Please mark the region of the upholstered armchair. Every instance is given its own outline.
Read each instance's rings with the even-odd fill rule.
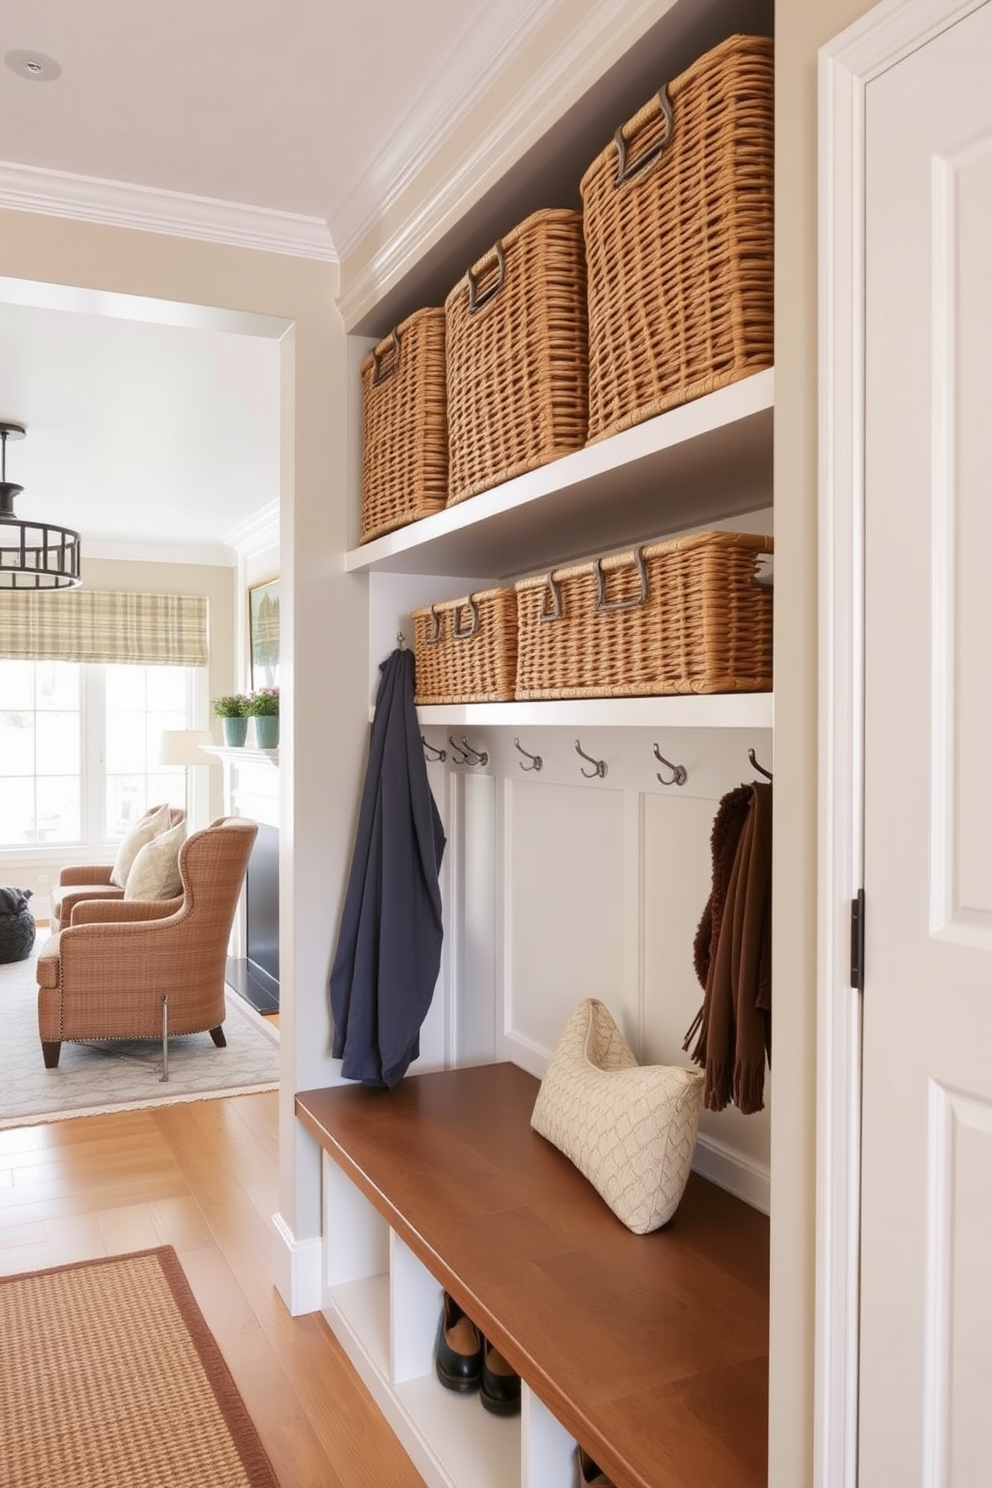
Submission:
[[[243,817],[220,818],[185,841],[178,857],[183,892],[177,908],[173,900],[157,901],[91,899],[75,905],[71,924],[50,937],[39,953],[37,964],[39,1031],[46,1068],[57,1068],[62,1042],[162,1037],[166,1077],[168,1035],[209,1031],[216,1046],[224,1047],[225,975],[228,939],[258,825]]]
[[[71,923],[73,910],[77,904],[85,900],[123,900],[125,887],[111,883],[113,864],[68,867],[61,870],[58,883],[52,888],[50,917],[51,929],[56,933]],[[185,813],[181,808],[168,808],[169,825],[175,826],[184,819]],[[144,822],[160,808],[152,806],[139,821]],[[177,909],[182,900],[177,898],[172,907]]]

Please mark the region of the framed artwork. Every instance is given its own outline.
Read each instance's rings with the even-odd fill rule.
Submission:
[[[252,690],[279,686],[280,640],[280,580],[276,578],[248,589],[249,612],[249,651]]]

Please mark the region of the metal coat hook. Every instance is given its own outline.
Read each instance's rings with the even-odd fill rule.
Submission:
[[[597,760],[583,751],[579,740],[575,739],[574,745],[576,752],[595,767],[592,771],[581,770],[582,775],[587,778],[606,778],[608,766],[604,760]]]
[[[480,752],[474,749],[463,736],[460,746],[451,736],[448,736],[448,742],[457,758],[458,763],[473,766],[484,766],[488,764],[489,756],[487,752]]]
[[[437,748],[428,741],[423,733],[421,733],[421,738],[426,757],[430,761],[435,762],[444,762],[447,757],[446,750]]]
[[[407,642],[406,636],[402,630],[397,632],[396,641],[398,649],[403,650],[406,648]]]
[[[657,771],[656,776],[660,783],[667,786],[674,785],[681,787],[685,784],[689,774],[682,764],[674,764],[661,755],[657,743],[653,743],[653,751],[656,759],[673,772],[671,778],[666,779]]]
[[[520,767],[523,771],[541,771],[543,767],[543,760],[541,756],[532,754],[523,748],[520,743],[518,738],[515,737],[513,741],[515,748],[528,759],[533,762],[530,764],[524,764],[521,760]]]
[[[763,776],[770,782],[773,780],[773,775],[760,764],[757,759],[753,747],[747,750],[749,760],[753,768]]]

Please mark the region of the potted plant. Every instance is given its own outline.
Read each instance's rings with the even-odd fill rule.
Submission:
[[[248,715],[254,719],[255,738],[256,746],[261,749],[275,749],[279,742],[279,687],[267,687],[256,690],[248,698]]]
[[[235,747],[243,746],[246,740],[249,697],[244,694],[231,694],[212,699],[213,713],[222,720],[224,744]]]

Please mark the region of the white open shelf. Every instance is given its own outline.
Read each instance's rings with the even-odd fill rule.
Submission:
[[[548,566],[760,509],[771,503],[774,372],[770,368],[566,456],[346,553],[346,570],[463,575],[489,579],[538,571]]]
[[[450,704],[418,707],[417,712],[421,726],[552,727],[615,727],[771,729],[773,725],[773,695],[769,693],[693,695],[640,698],[607,698],[489,703]]]

